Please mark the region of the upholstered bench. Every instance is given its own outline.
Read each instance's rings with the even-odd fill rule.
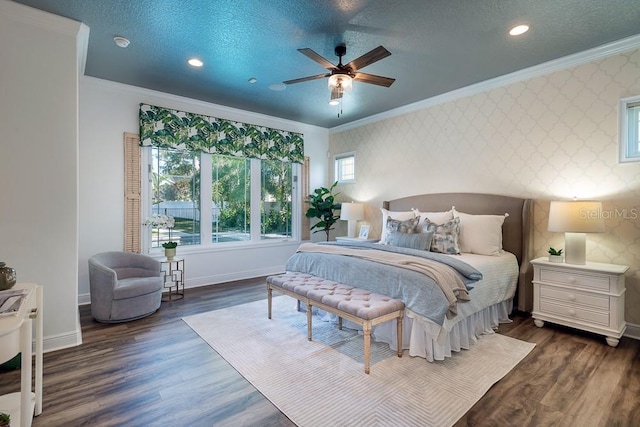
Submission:
[[[361,289],[356,288],[308,274],[297,272],[287,272],[280,275],[267,277],[268,305],[268,319],[272,318],[272,289],[298,300],[298,307],[301,300],[307,307],[307,318],[308,340],[312,341],[312,307],[315,306],[338,316],[338,326],[341,330],[343,318],[360,325],[363,329],[364,341],[365,373],[370,374],[370,340],[371,328],[376,325],[396,318],[397,326],[397,351],[398,357],[402,357],[402,321],[404,314],[404,305],[402,301]]]

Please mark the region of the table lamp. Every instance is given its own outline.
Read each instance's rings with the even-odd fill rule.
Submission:
[[[352,203],[341,203],[341,209],[340,220],[348,220],[348,237],[352,238],[356,236],[357,221],[365,218],[364,213],[364,208],[362,204],[358,203],[350,202]]]
[[[549,214],[548,231],[565,233],[565,262],[569,264],[575,264],[582,265],[586,264],[586,233],[604,232],[604,224],[602,214],[602,206],[601,202],[593,201],[551,201]]]

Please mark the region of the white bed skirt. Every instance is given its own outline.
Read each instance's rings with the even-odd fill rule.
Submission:
[[[494,333],[500,323],[510,323],[511,321],[508,316],[513,307],[513,298],[490,306],[455,323],[447,320],[442,327],[431,321],[406,309],[403,324],[403,349],[409,349],[409,355],[424,358],[428,361],[441,360],[452,356],[452,352],[458,352],[464,349],[469,349],[478,339],[480,335]],[[372,327],[372,337],[374,341],[387,343],[391,349],[397,349],[397,328],[394,320]],[[320,316],[323,321],[332,321],[337,323],[337,316],[314,307],[314,315]],[[361,326],[345,320],[342,326],[353,329],[361,330]],[[301,309],[305,309],[305,305],[301,302]]]
[[[454,324],[449,323],[442,327],[427,319],[407,310],[403,322],[403,348],[409,350],[409,355],[424,358],[428,361],[441,360],[452,356],[452,351],[457,352],[471,347],[477,340],[480,335],[493,333],[500,323],[510,323],[511,321],[508,316],[513,307],[513,298],[489,307],[479,312],[470,315],[464,319]],[[372,334],[375,341],[388,343],[393,350],[397,345],[397,335],[395,322],[391,321],[374,327]],[[349,326],[357,326],[353,324]]]

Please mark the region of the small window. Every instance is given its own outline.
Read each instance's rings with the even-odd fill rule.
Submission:
[[[351,183],[355,182],[355,153],[345,153],[335,156],[335,179],[340,183]]]
[[[640,161],[640,96],[620,100],[619,117],[620,125],[619,134],[619,162],[635,162]]]

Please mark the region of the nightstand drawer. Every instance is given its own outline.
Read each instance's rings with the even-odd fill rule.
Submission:
[[[609,277],[605,276],[589,275],[570,272],[563,272],[552,270],[540,269],[540,280],[544,282],[548,282],[585,287],[606,291],[609,291],[610,287]]]
[[[578,304],[603,310],[608,312],[610,307],[610,301],[608,296],[604,295],[600,295],[553,287],[552,286],[540,285],[540,294],[541,298],[555,300],[559,302],[571,304]]]
[[[609,313],[605,312],[586,310],[582,308],[577,308],[573,306],[554,302],[549,300],[544,300],[540,299],[540,309],[542,312],[554,315],[558,315],[566,318],[575,319],[607,327],[609,326]]]

